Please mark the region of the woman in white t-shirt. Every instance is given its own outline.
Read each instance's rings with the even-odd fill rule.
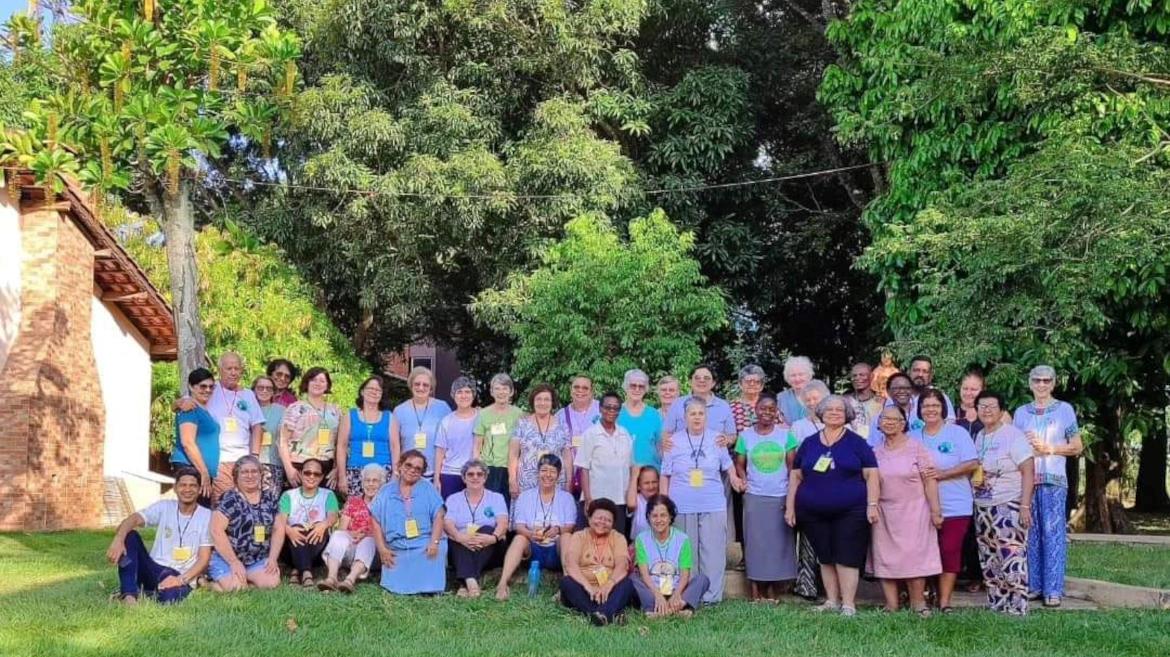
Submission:
[[[315,586],[312,569],[327,545],[329,530],[337,521],[339,510],[337,498],[331,490],[319,486],[325,474],[325,467],[319,459],[309,458],[302,463],[300,487],[283,492],[279,501],[277,522],[284,525],[288,551],[288,558],[294,568],[289,580],[295,584],[298,580],[306,588]]]

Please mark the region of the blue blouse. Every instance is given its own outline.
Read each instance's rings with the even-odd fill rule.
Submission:
[[[441,496],[429,480],[421,479],[414,485],[411,498],[408,503],[401,495],[399,478],[395,478],[381,488],[370,508],[371,515],[379,524],[386,542],[392,550],[424,549],[429,541],[438,513],[445,508]],[[418,535],[412,538],[406,537],[406,527],[408,519],[413,519],[417,523]]]

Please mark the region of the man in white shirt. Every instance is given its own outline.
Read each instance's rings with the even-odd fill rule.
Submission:
[[[141,511],[131,514],[120,524],[107,552],[107,558],[118,566],[120,583],[119,599],[128,604],[136,604],[142,596],[157,597],[158,602],[166,604],[181,601],[190,594],[197,579],[206,569],[211,557],[212,543],[209,531],[211,512],[197,503],[200,490],[200,474],[194,468],[183,468],[177,473],[175,488],[176,499],[159,501]],[[154,543],[148,552],[136,528],[144,526],[158,527]]]
[[[582,502],[586,509],[593,499],[608,498],[618,506],[618,513],[613,526],[615,531],[625,534],[626,520],[626,494],[634,476],[632,458],[633,439],[627,430],[617,424],[617,419],[622,407],[622,398],[615,392],[606,392],[600,401],[600,421],[587,429],[582,436],[582,445],[578,452],[578,463],[581,472]]]

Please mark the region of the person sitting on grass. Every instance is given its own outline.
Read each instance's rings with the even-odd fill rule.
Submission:
[[[188,467],[178,470],[174,491],[177,499],[160,500],[141,511],[129,515],[119,526],[107,552],[107,558],[118,566],[120,585],[118,596],[125,604],[136,604],[141,596],[155,597],[163,604],[180,602],[190,594],[199,577],[206,569],[211,557],[212,545],[209,530],[211,512],[197,502],[202,486],[201,475],[196,469]],[[144,526],[157,527],[154,543],[149,553],[136,528]]]
[[[709,579],[701,574],[693,574],[693,550],[691,542],[685,533],[673,526],[677,513],[677,507],[667,495],[654,495],[647,502],[646,516],[650,527],[635,538],[635,559],[639,573],[631,578],[642,609],[650,617],[662,617],[674,615],[689,617],[698,609],[702,596],[709,587]]]
[[[422,451],[411,449],[403,453],[398,462],[397,477],[381,488],[370,508],[373,533],[381,562],[381,585],[393,594],[437,594],[445,591],[448,544],[444,532],[445,507],[442,499],[431,481],[422,477],[428,466]]]
[[[629,577],[629,565],[626,538],[613,529],[618,506],[606,498],[599,498],[592,501],[586,509],[588,524],[586,528],[573,534],[566,546],[564,557],[565,574],[560,583],[561,602],[567,607],[585,613],[594,625],[603,626],[611,623],[624,624],[624,611],[635,593]]]
[[[364,577],[372,567],[376,551],[376,542],[372,534],[371,516],[369,506],[386,481],[386,472],[384,466],[376,462],[366,463],[361,472],[361,485],[362,495],[351,495],[346,501],[341,513],[340,526],[332,534],[324,553],[324,558],[327,568],[327,578],[318,584],[320,590],[338,590],[344,593],[353,593],[358,579]],[[349,566],[349,571],[345,579],[338,581],[340,568]]]
[[[570,536],[575,529],[577,516],[576,503],[571,494],[558,485],[562,468],[561,458],[554,454],[545,454],[538,459],[538,486],[523,492],[514,504],[512,519],[515,535],[506,553],[500,579],[496,591],[496,600],[507,600],[510,594],[508,583],[524,558],[530,554],[532,560],[538,562],[542,570],[560,570],[565,542],[560,538]]]
[[[462,472],[464,489],[446,498],[445,530],[450,542],[450,549],[455,576],[462,583],[456,594],[461,597],[478,598],[481,594],[480,581],[484,570],[500,557],[508,528],[508,503],[501,494],[485,489],[488,467],[481,460],[473,459],[463,463]]]
[[[212,589],[223,592],[230,592],[246,588],[249,584],[262,589],[276,588],[280,583],[280,573],[277,561],[284,541],[284,523],[277,523],[278,497],[272,490],[262,488],[262,465],[257,457],[248,455],[237,460],[233,471],[234,488],[225,493],[211,519],[211,536],[215,549],[208,568],[208,575],[214,582]]]
[[[305,588],[315,587],[312,570],[326,546],[330,529],[337,521],[339,509],[338,501],[333,491],[319,486],[326,473],[323,463],[314,457],[303,461],[301,472],[301,485],[282,494],[279,503],[278,523],[284,526],[288,559],[293,568],[290,577],[290,583],[295,584],[299,582]]]

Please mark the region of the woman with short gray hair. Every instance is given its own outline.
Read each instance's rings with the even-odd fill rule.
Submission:
[[[783,370],[783,377],[789,387],[778,396],[782,422],[790,426],[807,415],[807,406],[801,402],[800,396],[808,383],[813,380],[815,369],[811,360],[804,356],[792,356],[786,359]]]
[[[636,468],[649,465],[657,469],[661,466],[661,453],[660,446],[662,427],[662,418],[657,409],[645,403],[644,399],[649,390],[650,380],[648,375],[640,369],[631,369],[624,374],[622,387],[625,397],[617,422],[618,426],[624,428],[633,438],[632,460]]]
[[[436,442],[434,476],[434,483],[441,496],[448,496],[463,489],[463,467],[472,458],[474,446],[474,430],[478,417],[479,410],[474,407],[476,384],[470,377],[460,376],[451,384],[451,396],[457,408],[440,421]]]
[[[481,595],[480,579],[484,570],[492,560],[497,558],[508,529],[509,512],[506,499],[500,494],[485,488],[489,468],[477,458],[463,463],[462,470],[464,489],[447,497],[445,503],[447,511],[444,521],[444,530],[450,540],[450,550],[456,578],[463,583],[456,593],[461,597],[477,598]]]
[[[376,543],[371,533],[370,513],[369,508],[387,478],[385,466],[375,463],[368,463],[360,470],[361,495],[349,495],[342,510],[337,530],[332,533],[324,552],[324,559],[327,569],[327,577],[317,585],[320,590],[338,590],[345,593],[353,593],[358,580],[366,577],[372,566],[376,551]],[[340,569],[348,566],[349,570],[345,579],[338,581]]]
[[[831,396],[829,388],[823,381],[815,379],[806,383],[798,397],[804,409],[804,417],[791,424],[791,432],[799,442],[807,438],[824,428],[816,408],[825,400]]]
[[[1084,449],[1075,410],[1070,404],[1052,397],[1057,375],[1051,366],[1041,365],[1032,369],[1029,375],[1029,384],[1034,401],[1015,410],[1013,424],[1024,432],[1032,448],[1035,471],[1031,529],[1028,533],[1027,559],[1028,563],[1028,586],[1030,597],[1043,598],[1043,604],[1048,607],[1060,606],[1064,591],[1064,579],[1067,557],[1066,503],[1069,483],[1066,474],[1066,458],[1077,458]]]

